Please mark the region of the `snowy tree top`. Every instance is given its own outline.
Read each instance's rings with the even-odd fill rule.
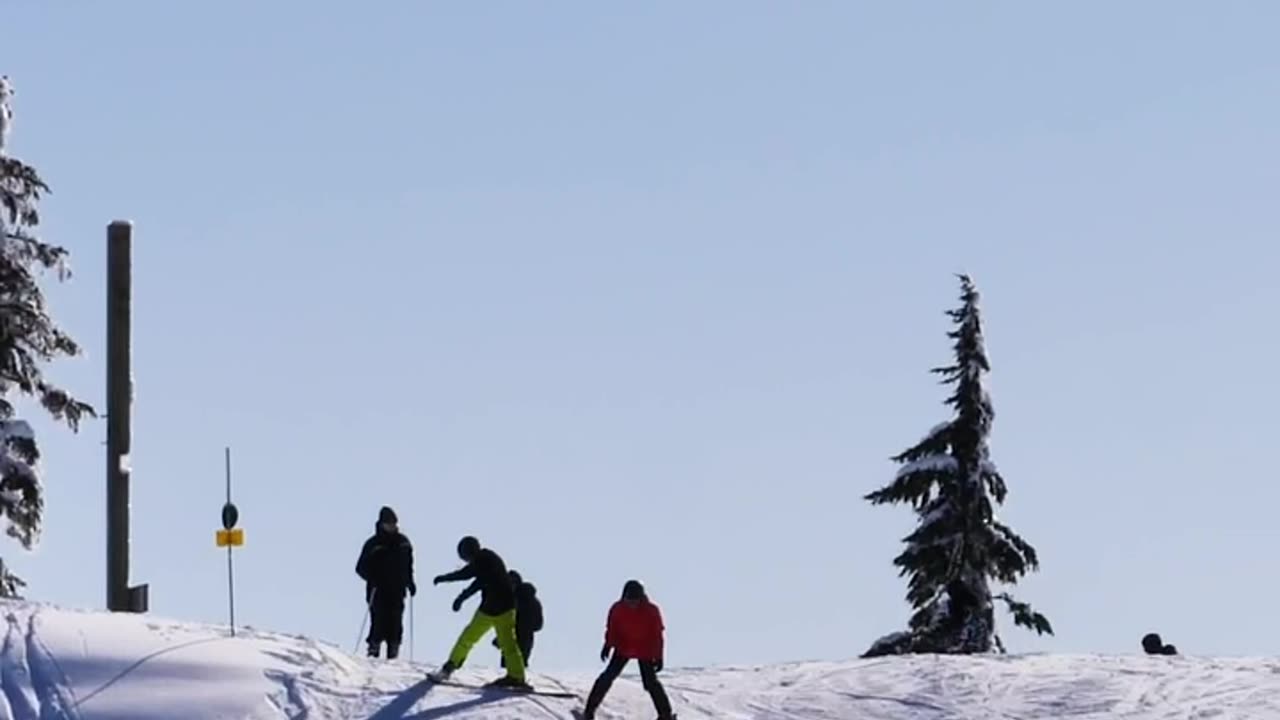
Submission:
[[[13,87],[8,75],[0,76],[0,155],[4,154],[7,139],[12,127],[13,110],[11,100],[14,94]]]

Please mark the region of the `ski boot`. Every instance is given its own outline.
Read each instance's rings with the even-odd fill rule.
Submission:
[[[380,643],[374,643],[372,642],[367,644],[367,657],[372,658],[378,658],[380,653]]]
[[[437,671],[433,673],[430,673],[426,676],[433,681],[440,682],[449,680],[452,675],[457,668],[452,662],[446,661],[444,665]]]
[[[486,687],[497,688],[508,690],[515,692],[532,692],[533,688],[525,681],[518,680],[508,674],[507,676],[501,677],[486,684]]]
[[[387,647],[387,651],[386,658],[389,660],[393,660],[397,658],[399,653],[399,645],[397,644],[388,643]]]

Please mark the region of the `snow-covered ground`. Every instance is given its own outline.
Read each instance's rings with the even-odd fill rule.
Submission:
[[[431,686],[423,677],[433,666],[364,661],[340,649],[297,637],[248,631],[229,637],[225,628],[166,621],[144,615],[114,615],[11,602],[0,604],[8,628],[0,657],[0,720],[172,720],[289,719],[427,720],[431,718],[533,720],[568,719],[579,701]],[[1175,718],[1280,719],[1280,659],[1218,659],[1132,656],[1126,657],[1046,656],[888,658],[709,669],[672,668],[662,674],[681,720],[855,720],[1091,718],[1171,719]],[[648,720],[655,715],[635,676],[624,675],[607,700],[600,717]],[[573,675],[530,675],[534,686],[586,693],[595,668]],[[456,679],[478,683],[496,676],[495,667],[460,670]]]

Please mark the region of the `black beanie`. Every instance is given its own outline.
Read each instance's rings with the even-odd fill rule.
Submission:
[[[1157,633],[1148,633],[1142,639],[1141,643],[1145,652],[1149,654],[1161,654],[1164,644],[1161,636]]]
[[[398,524],[398,517],[392,508],[388,506],[384,506],[380,509],[378,521],[379,523]]]

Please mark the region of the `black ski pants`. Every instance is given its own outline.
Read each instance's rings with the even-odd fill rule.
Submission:
[[[373,587],[366,595],[370,613],[370,627],[367,641],[370,646],[374,646],[385,641],[389,648],[398,646],[402,643],[403,633],[404,593],[403,588],[389,587]]]
[[[604,670],[596,680],[589,694],[584,708],[586,717],[592,718],[615,680],[619,677],[630,660],[615,653]],[[669,720],[672,716],[671,704],[663,686],[658,679],[654,663],[649,661],[638,661],[643,687],[648,693],[658,714],[659,720]]]

